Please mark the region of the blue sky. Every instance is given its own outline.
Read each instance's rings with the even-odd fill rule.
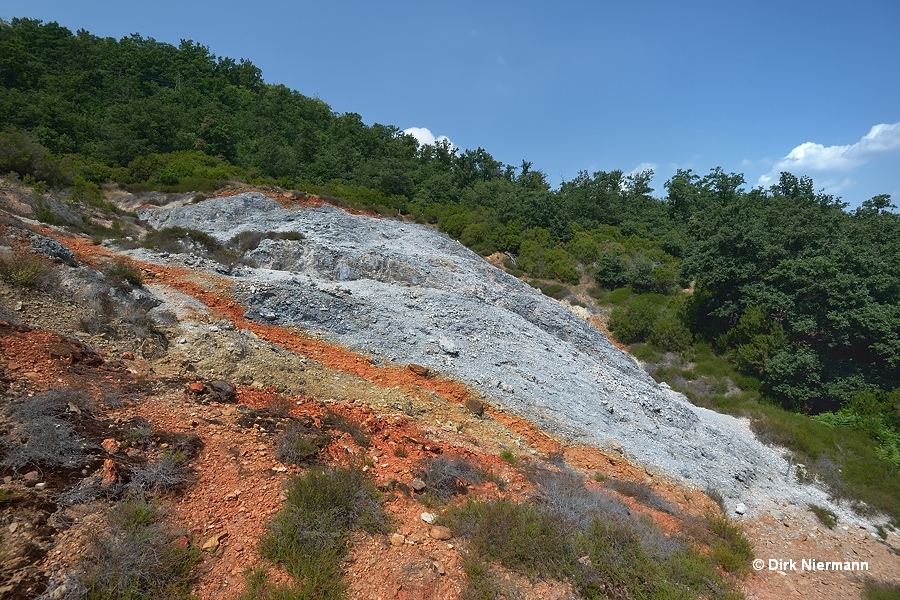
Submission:
[[[690,168],[702,175],[717,166],[745,175],[748,188],[776,180],[781,169],[813,177],[816,188],[837,195],[854,206],[876,194],[889,193],[900,206],[900,0],[886,0],[618,1],[431,1],[231,2],[0,0],[0,18],[30,17],[117,38],[134,33],[175,44],[185,38],[204,44],[216,55],[250,59],[269,83],[280,83],[325,101],[337,112],[358,112],[365,122],[427,129],[434,136],[447,136],[458,148],[486,148],[496,159],[518,166],[524,158],[546,174],[554,186],[582,171],[653,169],[655,195],[664,196],[664,183],[679,168]]]

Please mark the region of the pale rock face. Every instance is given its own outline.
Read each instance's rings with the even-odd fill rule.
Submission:
[[[248,266],[227,269],[211,261],[191,256],[190,265],[232,278],[234,299],[247,308],[246,316],[259,322],[298,327],[387,363],[414,364],[465,382],[491,403],[525,418],[562,441],[617,448],[626,457],[653,472],[665,474],[688,485],[718,491],[733,510],[740,502],[745,510],[787,502],[833,505],[822,491],[795,483],[781,452],[759,443],[746,422],[694,406],[682,395],[656,384],[633,359],[613,346],[605,336],[562,305],[495,267],[447,236],[423,226],[350,214],[330,206],[289,210],[260,194],[249,193],[176,208],[145,210],[138,214],[156,228],[179,226],[204,231],[224,241],[243,231],[301,233],[300,240],[265,239],[245,256]],[[140,249],[142,260],[154,261],[153,253]]]

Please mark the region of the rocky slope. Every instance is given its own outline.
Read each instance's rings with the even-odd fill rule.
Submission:
[[[245,587],[245,570],[263,563],[257,543],[284,501],[283,484],[300,469],[277,460],[276,445],[286,423],[310,422],[327,432],[330,442],[319,457],[330,464],[363,459],[395,524],[391,534],[360,536],[343,568],[352,598],[454,598],[465,587],[460,540],[436,540],[420,517],[425,506],[408,488],[425,460],[438,456],[466,459],[495,477],[469,489],[473,497],[531,498],[534,486],[501,450],[526,463],[567,464],[594,490],[617,497],[673,535],[716,508],[702,490],[714,488],[727,497],[729,516],[742,520],[759,557],[867,560],[873,579],[900,585],[897,533],[880,540],[868,522],[831,503],[822,491],[794,483],[779,452],[757,443],[745,422],[693,407],[684,398],[656,385],[635,363],[579,317],[429,228],[349,213],[314,202],[248,193],[191,204],[177,202],[153,209],[130,197],[120,200],[156,228],[178,226],[206,231],[224,241],[241,232],[294,232],[286,236],[261,236],[245,256],[215,255],[186,239],[181,251],[122,250],[4,214],[0,215],[0,257],[28,262],[33,255],[52,267],[31,286],[0,280],[0,428],[4,450],[0,496],[0,598],[79,597],[71,576],[104,529],[109,509],[174,447],[188,458],[188,475],[182,486],[154,494],[183,546],[204,549],[192,585],[200,598],[236,598]],[[765,570],[739,583],[749,598],[815,597],[841,599],[860,593],[867,579],[854,573],[786,573]],[[43,466],[10,462],[13,436],[27,445],[24,414],[35,397],[52,411],[38,416],[53,425],[50,441],[68,443],[80,462],[49,467],[45,453],[33,458]],[[495,575],[508,597],[573,598],[572,588],[560,582],[529,580],[502,570]],[[143,287],[117,282],[108,268],[125,255],[143,272]],[[824,528],[806,509],[809,502],[830,507],[840,516],[836,530]],[[368,434],[366,443],[325,424],[335,413]],[[0,206],[27,214],[8,188],[0,187]],[[617,489],[643,490],[644,500],[620,494]]]
[[[259,193],[248,193],[185,206],[140,211],[140,216],[156,229],[174,226],[204,231],[224,242],[245,232],[295,232],[301,240],[264,239],[245,255],[245,264],[227,272],[235,300],[247,308],[246,316],[256,322],[298,327],[389,364],[417,363],[449,375],[479,391],[489,404],[525,418],[565,443],[583,443],[617,451],[648,469],[700,488],[719,491],[733,509],[741,502],[753,512],[782,502],[828,504],[825,493],[796,483],[781,452],[757,441],[746,423],[692,405],[685,397],[657,385],[631,358],[614,347],[605,336],[560,304],[491,265],[452,239],[424,226],[352,214],[327,205],[305,209],[287,208]],[[218,264],[142,251],[132,256],[167,265],[171,260],[213,272],[224,270]],[[837,506],[830,507],[850,520],[854,517]]]

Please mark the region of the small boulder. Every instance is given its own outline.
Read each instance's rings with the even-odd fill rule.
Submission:
[[[416,375],[424,377],[428,376],[430,372],[428,368],[421,365],[410,363],[407,368]]]
[[[743,503],[738,503],[735,507],[734,512],[739,515],[744,515],[747,511],[748,510],[747,506]]]
[[[479,401],[473,398],[468,398],[465,403],[465,407],[471,412],[477,416],[482,417],[484,413],[484,405]]]
[[[224,380],[217,380],[209,383],[208,386],[211,392],[216,398],[217,401],[223,403],[236,403],[237,401],[236,389],[234,385]]]
[[[454,342],[444,337],[440,337],[438,340],[438,345],[441,350],[445,353],[451,356],[459,356],[459,349]]]
[[[427,487],[426,483],[419,478],[415,478],[410,482],[410,486],[416,493],[420,493],[424,492]]]
[[[111,459],[105,459],[102,470],[101,488],[106,488],[116,483],[119,479],[118,470],[115,462]]]
[[[186,388],[189,393],[196,395],[202,394],[204,390],[204,386],[202,382],[195,381],[187,384]]]
[[[396,533],[391,536],[390,541],[391,545],[395,547],[399,547],[403,545],[406,540],[405,536],[398,533]]]
[[[218,549],[220,545],[221,534],[217,534],[207,539],[201,547],[203,551],[211,553],[215,553]]]
[[[434,539],[439,540],[448,540],[452,538],[452,534],[451,530],[447,527],[443,526],[435,526],[429,529],[429,536]]]

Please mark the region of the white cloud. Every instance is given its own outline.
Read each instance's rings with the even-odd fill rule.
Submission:
[[[851,171],[875,157],[896,153],[900,154],[900,122],[890,124],[880,124],[873,126],[867,134],[854,144],[826,146],[812,142],[806,142],[794,148],[788,155],[776,162],[771,171],[759,178],[758,185],[765,187],[775,180],[781,172],[785,171],[797,174],[812,172],[830,173]]]
[[[656,172],[657,170],[657,164],[654,163],[642,162],[633,169],[625,174],[625,175],[629,176],[638,174],[648,170]]]
[[[454,148],[454,145],[448,137],[443,135],[435,137],[433,133],[428,128],[420,127],[411,127],[403,130],[403,133],[413,136],[417,140],[420,145],[429,145],[443,141],[449,142],[450,146]]]

